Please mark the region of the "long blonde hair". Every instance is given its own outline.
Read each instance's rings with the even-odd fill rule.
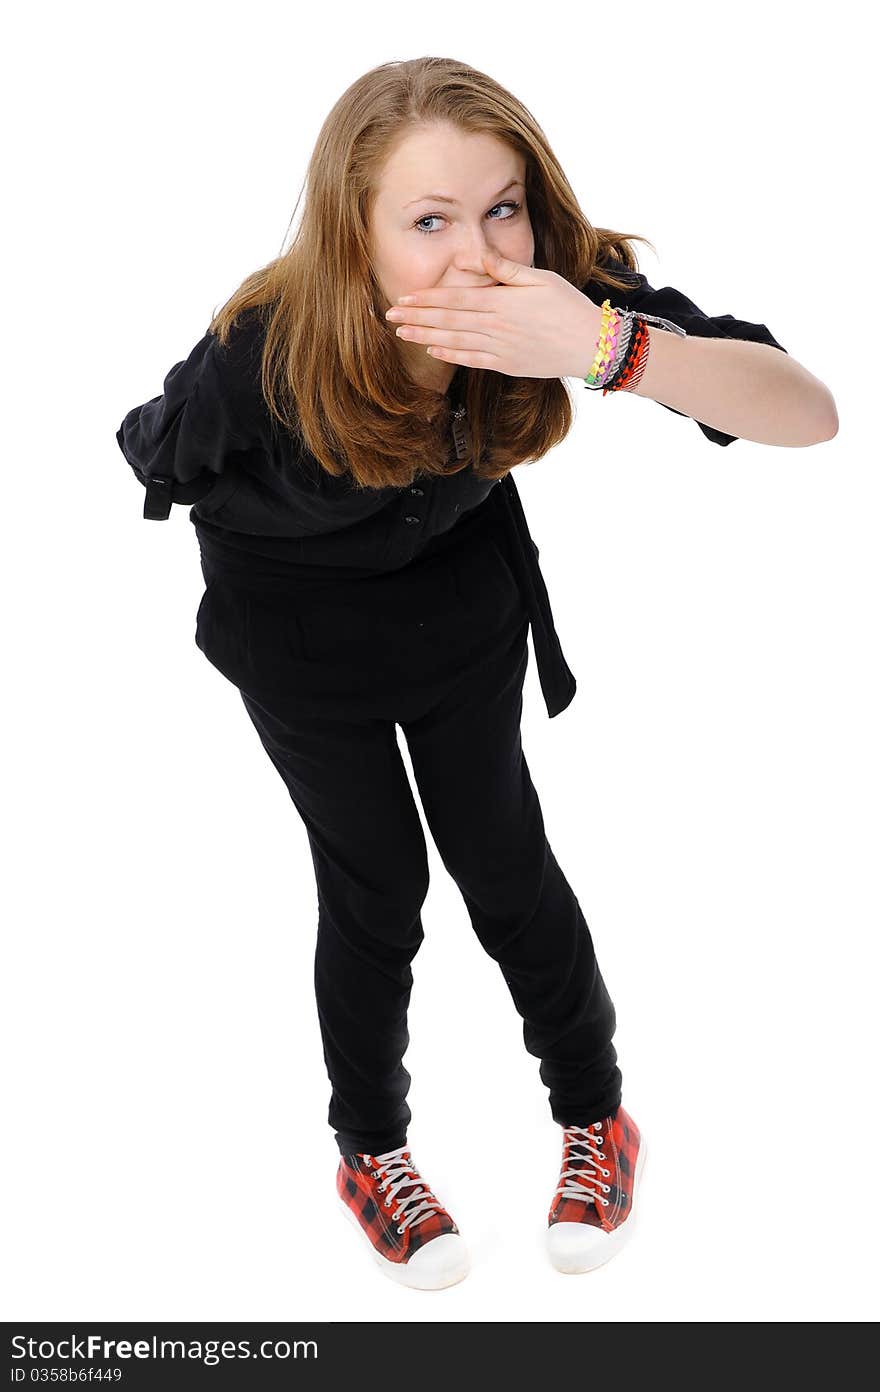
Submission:
[[[494,135],[526,158],[526,199],[535,243],[534,266],[554,271],[582,289],[590,279],[623,290],[628,284],[598,266],[608,253],[632,272],[638,265],[629,241],[649,239],[591,226],[541,128],[522,103],[489,76],[463,62],[438,56],[379,64],[359,78],[339,98],[324,121],[308,165],[303,216],[290,248],[246,279],[212,319],[209,328],[224,345],[242,312],[256,308],[265,333],[261,366],[262,393],[272,417],[334,477],[348,472],[357,487],[407,486],[419,474],[444,474],[471,465],[480,478],[500,478],[518,463],[537,460],[566,437],[573,420],[571,401],[563,379],[518,378],[461,366],[462,397],[467,407],[473,455],[463,462],[448,459],[450,403],[445,395],[413,382],[402,363],[368,254],[369,210],[381,170],[394,147],[417,124],[449,121],[465,132]]]

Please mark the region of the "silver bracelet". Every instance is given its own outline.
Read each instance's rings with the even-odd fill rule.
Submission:
[[[687,336],[685,329],[664,318],[643,313],[639,311],[624,311],[627,313],[631,313],[648,322],[655,324],[659,327],[678,334],[681,336]]]

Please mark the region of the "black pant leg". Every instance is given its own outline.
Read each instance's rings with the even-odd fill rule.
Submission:
[[[540,1061],[540,1077],[549,1090],[551,1113],[560,1124],[588,1124],[614,1111],[621,1101],[622,1077],[612,1039],[616,1026],[615,1010],[597,962],[592,937],[578,901],[547,840],[541,808],[522,746],[520,727],[524,681],[528,661],[527,628],[514,592],[503,587],[515,584],[501,556],[491,550],[461,558],[458,569],[463,609],[481,635],[478,659],[461,671],[438,702],[415,718],[401,721],[428,826],[444,864],[460,889],[477,936],[485,950],[497,961],[523,1023],[524,1044]],[[483,615],[494,606],[497,623]]]
[[[394,722],[369,720],[361,722],[298,716],[294,707],[281,718],[241,692],[246,709],[307,830],[316,878],[318,913],[314,981],[324,1057],[332,1089],[328,1118],[341,1153],[381,1153],[405,1144],[411,1113],[406,1097],[412,1080],[402,1061],[409,1043],[407,1015],[413,981],[411,963],[423,940],[421,910],[429,885],[428,859],[422,827],[397,742]]]

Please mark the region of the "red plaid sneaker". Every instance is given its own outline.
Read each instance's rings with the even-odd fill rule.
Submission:
[[[569,1274],[587,1272],[605,1263],[619,1251],[634,1231],[634,1207],[646,1155],[645,1142],[636,1124],[621,1104],[615,1113],[585,1127],[573,1125],[563,1129],[563,1154],[560,1180],[548,1216],[547,1247],[551,1262],[559,1271]]]
[[[470,1268],[469,1253],[455,1222],[427,1185],[412,1162],[409,1147],[404,1146],[377,1156],[363,1153],[341,1156],[335,1185],[345,1213],[369,1242],[375,1260],[385,1275],[398,1283],[420,1289],[441,1289],[463,1280]]]

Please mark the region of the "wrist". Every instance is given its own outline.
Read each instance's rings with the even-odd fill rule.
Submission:
[[[596,355],[603,316],[601,307],[594,304],[588,297],[584,295],[582,326],[578,336],[577,354],[574,360],[573,371],[569,375],[584,379],[593,365]]]

